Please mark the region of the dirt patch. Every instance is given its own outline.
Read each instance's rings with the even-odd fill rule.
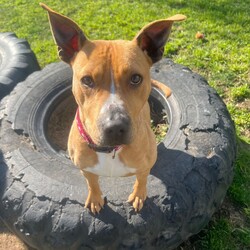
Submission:
[[[247,228],[250,226],[248,221],[247,218],[242,210],[242,208],[238,206],[233,204],[228,197],[226,197],[220,209],[217,213],[215,213],[214,217],[217,219],[223,218],[227,218],[229,220],[230,224],[232,224],[234,228],[242,227],[246,227]]]
[[[20,240],[14,235],[11,233],[9,231],[5,225],[0,221],[0,250],[30,250],[32,249],[28,247]]]
[[[77,105],[73,97],[74,96],[69,96],[57,106],[50,117],[48,124],[47,130],[49,141],[53,144],[58,148],[63,150],[66,151],[69,132],[76,113]]]

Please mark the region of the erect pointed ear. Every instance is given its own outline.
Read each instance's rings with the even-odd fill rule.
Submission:
[[[147,25],[141,29],[141,30],[134,39],[142,50],[147,52],[147,54],[151,59],[153,63],[157,62],[158,61],[162,58],[164,51],[164,46],[166,43],[170,34],[172,25],[174,21],[181,21],[186,19],[186,16],[179,14],[177,14],[167,19],[159,20],[153,22]]]
[[[54,11],[44,4],[40,2],[40,6],[49,12],[48,13],[49,19],[52,33],[54,38],[55,43],[58,45],[58,52],[60,59],[68,63],[70,63],[71,60],[76,52],[77,52],[82,48],[83,44],[87,39],[83,32],[82,31],[77,24],[70,19]]]

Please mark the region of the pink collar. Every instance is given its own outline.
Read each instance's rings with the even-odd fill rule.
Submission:
[[[122,147],[121,145],[117,146],[100,146],[96,145],[86,131],[80,119],[79,108],[77,108],[76,115],[75,119],[76,119],[78,129],[80,134],[84,140],[88,145],[90,148],[97,152],[108,153],[114,152],[113,158],[115,157],[115,153]]]

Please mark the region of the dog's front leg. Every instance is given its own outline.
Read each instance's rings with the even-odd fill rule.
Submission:
[[[146,189],[147,181],[147,176],[149,175],[149,171],[146,171],[142,173],[141,172],[136,174],[136,180],[133,188],[133,192],[129,195],[128,202],[133,204],[133,206],[136,212],[138,212],[142,209],[143,205],[144,202],[147,196],[147,187]]]
[[[102,197],[102,193],[99,186],[98,180],[98,176],[94,174],[90,173],[86,171],[81,171],[82,173],[85,177],[87,182],[88,188],[88,196],[85,203],[85,208],[89,208],[93,214],[99,213],[101,209],[104,205],[104,200]]]

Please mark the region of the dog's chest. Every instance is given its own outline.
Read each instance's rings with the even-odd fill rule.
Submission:
[[[128,174],[132,174],[136,172],[136,169],[128,167],[120,160],[118,155],[116,155],[114,159],[113,157],[113,153],[105,154],[107,153],[97,153],[98,159],[98,163],[94,166],[85,168],[84,170],[100,176],[115,177],[120,177],[125,176]]]

